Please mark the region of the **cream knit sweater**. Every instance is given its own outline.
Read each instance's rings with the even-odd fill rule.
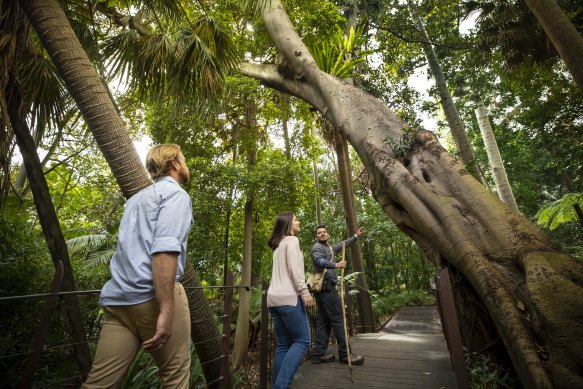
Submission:
[[[298,296],[307,295],[309,292],[305,281],[304,264],[304,258],[299,245],[299,241],[297,237],[291,235],[285,237],[273,253],[273,260],[272,279],[267,294],[267,307],[273,307],[287,305],[296,306]]]

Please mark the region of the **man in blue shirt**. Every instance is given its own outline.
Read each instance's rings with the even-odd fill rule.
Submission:
[[[338,351],[340,362],[348,363],[347,341],[345,335],[341,301],[336,289],[338,282],[337,268],[346,268],[346,260],[337,261],[334,255],[342,250],[342,242],[333,245],[329,244],[329,236],[326,226],[318,225],[316,229],[316,237],[317,241],[312,248],[311,252],[314,268],[314,272],[321,273],[326,269],[322,291],[314,293],[317,306],[317,318],[314,350],[311,355],[311,363],[316,364],[335,361],[334,355],[326,354],[331,330],[333,330],[338,344]],[[360,227],[354,236],[345,240],[346,248],[350,247],[367,229]],[[365,362],[362,356],[354,355],[351,351],[350,361],[352,365],[361,365]]]
[[[121,386],[129,368],[140,347],[149,352],[159,368],[160,379],[163,388],[188,388],[190,373],[190,317],[187,298],[183,287],[177,280],[183,275],[188,235],[193,221],[191,200],[187,193],[180,185],[189,182],[189,171],[179,146],[174,144],[163,144],[152,147],[146,158],[146,167],[155,183],[129,198],[119,228],[117,247],[110,264],[112,278],[101,288],[100,303],[103,308],[104,321],[92,368],[83,388],[113,388]]]

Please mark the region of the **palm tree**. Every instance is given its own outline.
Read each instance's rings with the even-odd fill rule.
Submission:
[[[34,0],[30,1],[20,1],[20,5],[25,13],[55,65],[69,92],[75,101],[116,179],[125,197],[129,197],[151,183],[122,121],[117,112],[109,95],[95,69],[86,54],[59,4],[53,0]]]
[[[5,89],[9,91],[7,111],[13,131],[25,165],[40,222],[51,257],[57,268],[59,261],[63,263],[64,272],[60,287],[66,291],[72,291],[76,290],[74,277],[66,245],[48,187],[36,149],[35,143],[26,124],[24,110],[26,106],[21,89],[12,73],[10,80]],[[65,312],[72,330],[75,352],[81,371],[85,374],[89,373],[91,365],[91,357],[85,335],[84,326],[78,301],[75,295],[64,297]],[[31,380],[38,361],[38,354],[32,353],[27,362],[28,374],[22,379]],[[44,341],[45,334],[37,332],[35,343]]]
[[[563,2],[559,3],[553,0],[538,0],[518,1],[514,0],[502,1],[481,0],[465,2],[464,6],[468,14],[475,11],[479,12],[477,22],[484,46],[488,49],[499,47],[506,64],[509,68],[515,67],[531,59],[538,63],[544,63],[558,54],[563,60],[579,89],[583,91],[583,67],[579,59],[583,53],[583,38],[573,23],[567,15],[577,13],[578,2]]]

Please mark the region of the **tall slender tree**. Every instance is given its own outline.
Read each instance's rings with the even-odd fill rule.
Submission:
[[[249,323],[250,291],[242,289],[239,292],[239,300],[238,315],[233,352],[232,367],[236,369],[242,366],[247,358],[249,338]],[[253,240],[253,218],[255,197],[254,190],[251,185],[246,194],[246,199],[244,207],[244,224],[243,259],[241,275],[241,284],[250,286],[252,278]],[[246,126],[245,126],[247,150],[247,169],[249,174],[252,174],[256,164],[257,145],[258,131],[256,113],[256,103],[250,99],[246,100],[245,118]]]
[[[421,36],[421,45],[425,54],[431,74],[435,80],[436,86],[439,92],[440,102],[448,124],[454,139],[462,162],[468,171],[479,181],[485,185],[485,181],[482,175],[464,126],[449,89],[447,85],[447,81],[440,64],[428,34],[421,18],[417,13],[415,7],[412,3],[412,0],[408,0],[408,7],[411,18],[415,25]]]
[[[485,146],[490,166],[499,198],[512,209],[518,212],[518,207],[509,182],[496,140],[490,121],[487,110],[483,103],[479,100],[475,110],[476,116]]]

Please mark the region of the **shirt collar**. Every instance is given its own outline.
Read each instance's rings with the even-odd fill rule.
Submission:
[[[173,183],[177,185],[179,185],[179,184],[175,179],[168,175],[164,176],[162,176],[156,179],[156,183],[157,182],[165,181]]]

